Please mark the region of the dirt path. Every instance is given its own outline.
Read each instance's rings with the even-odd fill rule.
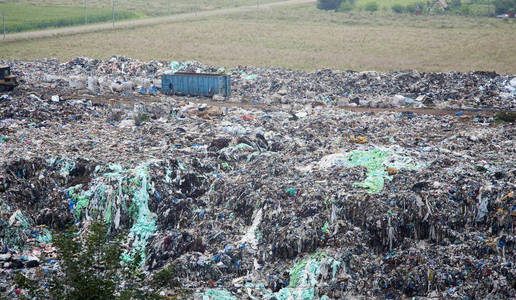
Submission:
[[[187,13],[163,17],[149,18],[133,20],[122,21],[115,23],[114,29],[121,29],[136,27],[149,26],[173,22],[182,21],[212,16],[250,11],[257,10],[256,4],[252,6],[246,6],[208,11],[201,11],[197,13]],[[21,40],[44,38],[65,35],[72,35],[89,32],[95,32],[107,30],[113,30],[113,26],[112,23],[98,23],[100,24],[95,24],[79,26],[67,27],[37,31],[26,32],[10,34],[6,35],[6,39],[0,43],[11,42]],[[260,4],[259,9],[266,9],[283,6],[316,2],[316,0],[290,0],[286,1],[264,4]]]
[[[336,109],[357,112],[370,112],[374,113],[391,112],[404,112],[417,114],[438,115],[455,115],[460,112],[459,117],[468,118],[479,115],[486,116],[494,116],[496,112],[503,110],[494,109],[453,109],[423,108],[373,108],[365,107],[343,106],[333,107]],[[134,95],[130,96],[110,95],[92,96],[86,95],[82,95],[78,98],[85,97],[92,101],[92,103],[111,105],[115,104],[127,107],[132,107],[135,103],[142,102],[146,103],[159,102],[163,101],[163,96],[152,96]],[[191,102],[195,103],[221,107],[237,107],[247,109],[256,108],[270,110],[285,110],[279,105],[269,105],[261,103],[214,101],[208,98],[190,98],[178,96],[173,98],[178,101]],[[78,99],[77,94],[69,98]],[[62,99],[69,99],[65,94]]]
[[[95,95],[86,90],[76,91],[60,88],[51,88],[31,87],[27,88],[19,87],[12,92],[13,97],[32,94],[42,97],[51,97],[48,95],[59,95],[64,100],[84,99],[89,100],[96,104],[112,106],[119,106],[127,108],[132,108],[135,103],[150,103],[161,102],[167,99],[173,99],[177,102],[203,104],[221,107],[236,107],[246,109],[261,109],[273,111],[276,110],[288,110],[282,105],[275,104],[253,103],[251,100],[243,102],[215,101],[210,98],[205,97],[195,98],[197,97],[175,96],[166,95],[159,93],[156,95],[143,95],[137,94],[131,95],[115,94],[107,93],[99,95]],[[462,108],[435,108],[431,107],[417,108],[410,107],[390,108],[377,108],[350,106],[331,106],[331,109],[359,112],[381,113],[384,112],[402,112],[418,114],[435,115],[455,115],[460,118],[470,118],[476,116],[493,116],[498,112],[505,112],[509,109],[493,108],[482,108],[478,109]]]

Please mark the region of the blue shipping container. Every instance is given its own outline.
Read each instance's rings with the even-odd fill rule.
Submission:
[[[219,94],[223,96],[229,96],[231,92],[231,86],[230,75],[218,74],[192,73],[186,73],[179,72],[171,74],[166,74],[162,75],[162,93],[171,94],[195,96],[203,96],[210,97],[216,94]]]

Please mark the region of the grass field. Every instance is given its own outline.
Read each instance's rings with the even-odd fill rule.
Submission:
[[[115,7],[123,11],[129,11],[150,16],[158,16],[168,14],[168,0],[115,0]],[[0,0],[0,3],[11,3],[30,4],[40,6],[60,6],[83,7],[85,0]],[[192,12],[195,8],[195,0],[170,0],[171,13],[177,14],[178,13]],[[199,6],[199,10],[210,10],[228,7],[231,7],[233,3],[232,0],[197,0]],[[87,0],[88,7],[95,8],[106,8],[111,9],[112,0]],[[234,0],[235,6],[253,5],[257,4],[257,0]],[[282,0],[260,0],[260,3],[264,3],[277,2]]]
[[[0,12],[5,13],[6,17],[6,32],[11,33],[31,30],[35,30],[53,27],[60,27],[84,24],[84,10],[79,7],[57,6],[39,6],[20,4],[7,3],[5,4],[0,4]],[[112,13],[111,9],[95,8],[88,11],[88,21],[91,23],[104,22],[112,20]],[[117,11],[115,15],[116,20],[122,20],[143,17],[143,14],[139,14],[127,11]]]
[[[124,55],[145,60],[159,59],[172,60],[197,60],[207,64],[230,67],[239,65],[280,66],[296,69],[311,70],[323,68],[384,71],[406,69],[416,69],[422,71],[446,71],[493,70],[500,72],[516,74],[516,41],[514,37],[516,22],[487,18],[478,18],[454,16],[421,16],[357,13],[337,13],[318,10],[311,4],[295,7],[287,7],[214,17],[202,20],[196,20],[139,28],[117,30],[28,41],[11,42],[0,44],[1,58],[30,60],[45,57],[55,57],[64,61],[77,56],[104,58],[114,55]]]
[[[363,8],[367,3],[372,2],[376,2],[378,5],[378,10],[381,11],[391,11],[391,9],[392,5],[396,5],[397,4],[402,5],[406,5],[418,2],[422,2],[419,0],[356,0],[355,3],[356,7],[361,8]]]
[[[6,13],[6,32],[11,33],[43,29],[53,27],[60,27],[77,25],[81,25],[85,23],[84,12],[84,0],[0,0],[0,13]],[[115,2],[115,19],[120,20],[140,18],[148,16],[168,15],[168,0],[156,0],[152,1],[142,0],[119,0]],[[88,6],[87,13],[88,23],[93,23],[108,22],[112,20],[112,1],[108,0],[87,0]],[[170,0],[170,10],[171,14],[176,14],[195,11],[195,1],[191,0]],[[212,10],[232,6],[232,0],[198,0],[199,11]],[[256,0],[234,0],[235,6],[251,5],[256,4]],[[281,1],[279,0],[260,0],[260,3],[267,3]],[[0,30],[2,30],[1,25],[1,16],[0,19]]]
[[[430,1],[422,0],[355,0],[355,10],[364,10],[365,5],[370,2],[376,2],[378,5],[378,11],[383,12],[392,12],[392,5],[399,5],[406,6],[410,4],[422,3],[426,5],[431,4],[435,2],[435,0]],[[482,0],[478,1],[470,0],[462,0],[462,6],[468,6],[471,10],[472,15],[481,15],[485,16],[494,13],[494,0]],[[448,10],[445,14],[457,14],[452,10]],[[438,10],[439,6],[437,3],[433,6],[433,10]],[[446,1],[450,5],[451,1]]]

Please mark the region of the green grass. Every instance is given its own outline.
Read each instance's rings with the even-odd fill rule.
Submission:
[[[84,0],[0,0],[0,12],[6,13],[6,32],[11,33],[49,28],[54,27],[63,27],[84,24]],[[148,16],[162,16],[168,14],[168,0],[117,0],[115,3],[115,19],[118,20],[140,18]],[[110,0],[87,0],[88,8],[87,12],[88,18],[88,23],[93,23],[108,22],[112,20],[112,5]],[[195,0],[171,0],[170,3],[171,14],[177,14],[195,11]],[[199,10],[203,11],[231,7],[233,2],[230,0],[198,0]],[[253,5],[257,4],[256,0],[234,0],[235,6]],[[282,0],[260,0],[260,3],[264,3],[277,2]]]
[[[395,4],[398,4],[405,5],[418,2],[418,0],[376,0],[378,1],[372,0],[356,0],[356,2],[355,3],[359,5],[364,4],[370,2],[377,2],[379,6],[383,6],[390,7]]]
[[[401,5],[405,7],[410,4],[420,3],[425,5],[429,4],[426,0],[364,0],[356,0],[355,5],[355,10],[364,10],[365,5],[370,2],[376,2],[378,5],[378,12],[392,12],[392,5]],[[486,16],[494,13],[494,8],[493,1],[485,0],[472,3],[476,1],[467,0],[463,0],[461,5],[470,7],[473,15],[482,16]],[[445,14],[456,14],[456,12],[452,10],[448,9]],[[434,4],[433,9],[435,10],[439,8],[439,4]],[[432,4],[435,0],[428,2]],[[448,4],[451,2],[447,0]]]
[[[383,8],[387,8],[389,11],[392,6],[393,5],[397,4],[405,6],[409,4],[418,3],[422,3],[426,4],[428,2],[425,0],[356,0],[355,4],[360,7],[362,7],[367,3],[372,2],[376,2],[381,10]]]
[[[309,71],[322,68],[383,71],[413,69],[421,71],[449,71],[494,70],[498,72],[516,74],[516,42],[514,35],[516,24],[514,20],[504,21],[492,18],[452,16],[427,16],[399,15],[383,13],[371,14],[363,12],[339,13],[317,10],[314,5],[300,5],[212,17],[137,28],[121,29],[24,41],[0,43],[0,51],[3,59],[15,59],[30,60],[46,57],[54,57],[64,61],[79,56],[85,56],[104,59],[114,55],[124,55],[144,60],[197,60],[207,64],[230,67],[241,65],[268,66],[278,66]]]
[[[135,12],[139,14],[143,14],[149,16],[160,16],[168,14],[168,0],[115,0],[116,8],[125,11]],[[0,3],[12,3],[31,4],[39,6],[56,6],[83,7],[85,0],[0,0]],[[195,0],[171,0],[171,13],[175,14],[195,11]],[[232,0],[198,0],[199,10],[211,10],[230,7],[232,6]],[[87,0],[88,7],[93,8],[102,8],[111,9],[112,0]],[[255,5],[257,0],[234,0],[235,6]],[[264,3],[277,2],[282,0],[260,0],[260,3]]]
[[[378,11],[391,11],[392,4],[393,5],[397,4],[405,6],[409,4],[416,3],[422,1],[414,0],[376,0],[378,1],[372,0],[356,0],[355,4],[358,9],[362,9],[363,10],[366,4],[372,2],[376,2],[378,5]]]
[[[496,114],[497,119],[498,119],[504,122],[511,123],[515,123],[516,121],[516,112],[504,111],[506,112],[500,112]]]
[[[37,30],[47,28],[68,26],[84,24],[84,10],[79,7],[55,6],[40,6],[8,3],[6,4],[0,4],[0,11],[6,14],[6,33],[12,33],[24,31]],[[106,22],[112,20],[112,11],[108,9],[97,8],[88,10],[88,23]],[[115,15],[116,20],[130,19],[144,16],[133,12],[122,11],[118,11]]]

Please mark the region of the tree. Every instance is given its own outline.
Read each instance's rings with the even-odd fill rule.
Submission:
[[[60,266],[65,276],[61,278],[57,278],[53,287],[53,292],[57,296],[66,295],[74,299],[113,299],[116,288],[116,283],[113,279],[121,268],[120,259],[122,252],[120,245],[108,241],[107,230],[105,224],[98,222],[94,222],[89,229],[89,233],[85,239],[84,244],[77,238],[73,238],[75,230],[66,232],[63,234],[58,234],[54,243],[58,250],[58,255],[61,262]]]
[[[347,2],[342,2],[337,11],[342,12],[348,12],[354,9],[355,8],[354,3],[350,1],[345,1]]]
[[[451,0],[450,2],[449,0],[448,7],[452,10],[459,9],[462,5],[462,4],[461,0]]]
[[[417,7],[415,3],[410,3],[405,6],[405,12],[411,14],[413,14],[417,11]]]
[[[342,0],[318,0],[317,7],[318,8],[324,10],[337,10],[340,6],[342,2]]]
[[[512,13],[516,13],[516,0],[495,0],[494,3],[495,9],[495,13],[497,14]]]
[[[404,7],[400,4],[393,4],[391,8],[393,12],[401,14],[402,12],[403,14]]]
[[[369,2],[365,4],[364,8],[365,10],[370,12],[374,12],[378,10],[378,6],[376,2],[372,1],[374,2]]]
[[[124,250],[119,239],[110,239],[105,222],[98,221],[91,224],[88,229],[88,234],[81,240],[77,233],[77,227],[71,227],[65,231],[54,236],[53,243],[56,248],[61,272],[53,272],[49,280],[48,290],[20,273],[15,275],[15,283],[20,287],[28,290],[30,298],[44,299],[48,298],[61,299],[84,299],[88,300],[119,299],[156,299],[161,298],[155,293],[143,289],[145,277],[140,268],[141,256],[137,253],[132,263],[123,266],[120,258]],[[119,288],[124,280],[130,288]]]

